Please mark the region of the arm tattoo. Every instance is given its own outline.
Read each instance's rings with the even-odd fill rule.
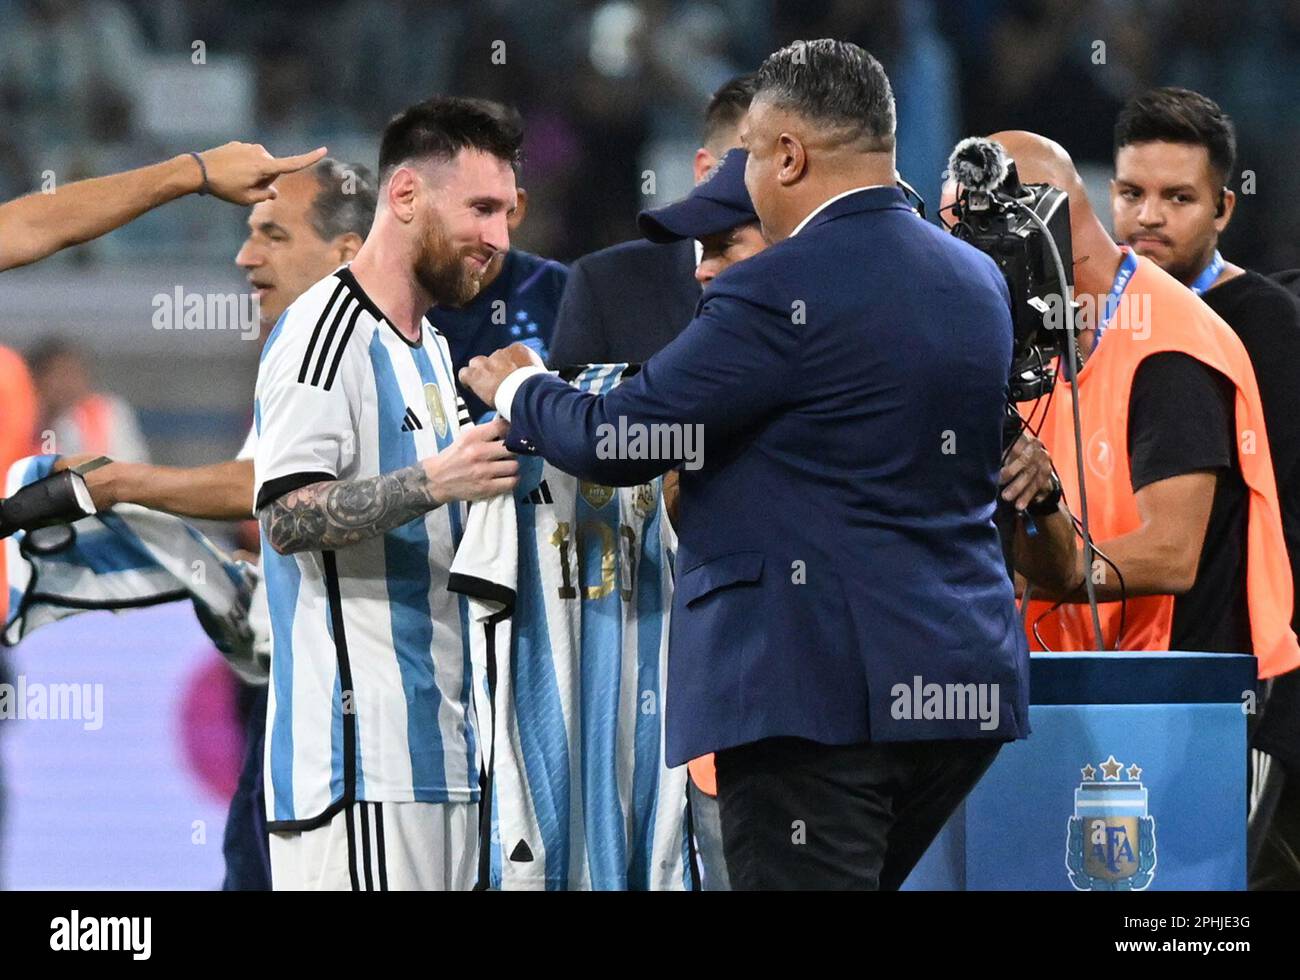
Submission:
[[[415,465],[372,478],[314,483],[290,492],[269,504],[259,512],[259,521],[269,543],[280,555],[313,550],[330,550],[348,546],[376,536],[419,517],[441,504],[433,495],[428,477],[421,465]]]

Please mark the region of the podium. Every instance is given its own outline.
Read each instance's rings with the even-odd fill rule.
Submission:
[[[1247,714],[1254,704],[1256,660],[1246,655],[1172,652],[1040,653],[1031,657],[1031,736],[1005,745],[984,777],[951,818],[902,887],[906,890],[1238,890],[1246,888],[1246,828]]]

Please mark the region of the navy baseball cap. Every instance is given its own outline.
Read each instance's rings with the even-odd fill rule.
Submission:
[[[744,183],[747,151],[737,148],[729,151],[709,175],[682,200],[664,207],[640,212],[637,219],[639,229],[644,238],[656,243],[669,243],[685,239],[696,239],[726,231],[737,226],[759,221]]]

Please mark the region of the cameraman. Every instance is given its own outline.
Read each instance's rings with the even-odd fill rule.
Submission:
[[[1015,160],[1024,183],[1048,183],[1069,192],[1076,283],[1085,307],[1103,311],[1114,299],[1119,305],[1112,322],[1085,322],[1079,336],[1080,371],[1076,384],[1061,376],[1050,402],[1042,408],[1041,441],[1055,463],[1068,502],[1078,507],[1078,485],[1072,404],[1078,391],[1092,538],[1106,557],[1085,569],[1081,548],[1062,549],[1057,534],[1021,535],[1017,555],[1034,589],[1026,615],[1032,648],[1057,650],[1132,649],[1255,653],[1261,678],[1271,677],[1300,665],[1300,648],[1291,629],[1292,582],[1255,373],[1238,338],[1205,304],[1155,265],[1114,244],[1090,208],[1081,180],[1063,148],[1030,133],[1012,132],[993,136]],[[1087,574],[1095,583],[1103,635],[1094,637],[1083,586]],[[1072,568],[1061,563],[1069,550],[1074,554]]]

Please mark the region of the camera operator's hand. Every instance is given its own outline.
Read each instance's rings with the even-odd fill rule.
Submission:
[[[1022,512],[1033,503],[1049,497],[1058,487],[1051,460],[1042,442],[1025,430],[1017,439],[1000,473],[1001,497]]]

